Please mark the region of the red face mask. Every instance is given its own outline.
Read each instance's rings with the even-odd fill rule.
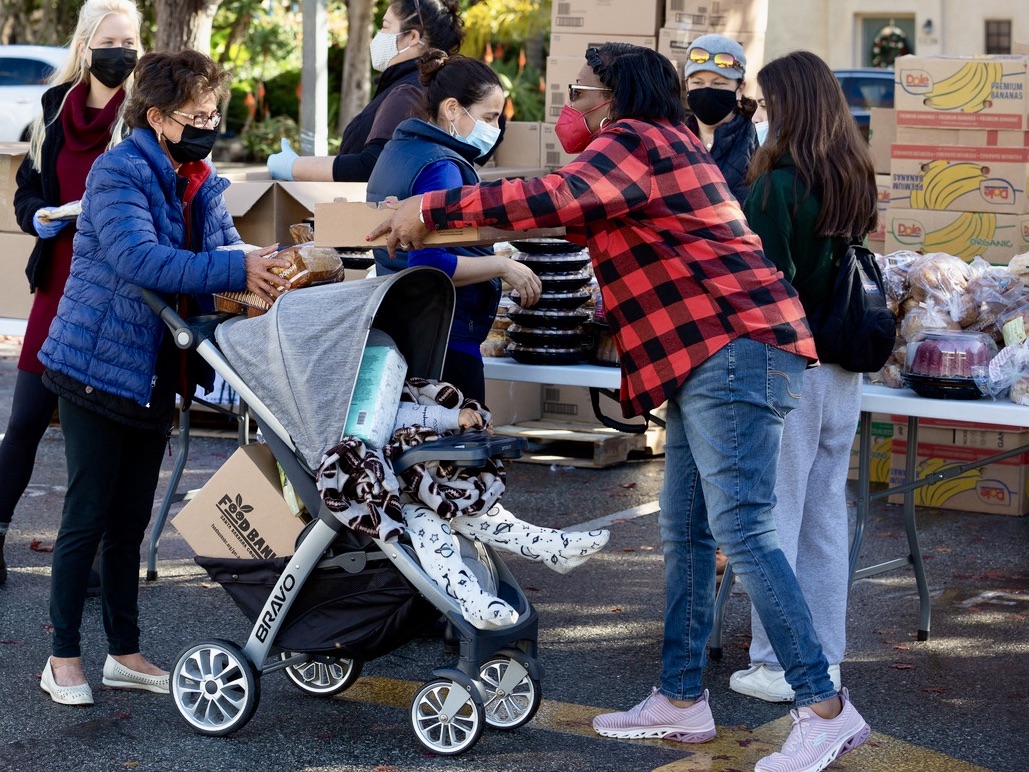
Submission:
[[[611,103],[614,100],[609,100],[583,113],[571,105],[566,103],[563,107],[555,128],[555,132],[564,150],[568,153],[577,154],[585,150],[593,138],[595,133],[590,130],[586,120],[587,115]]]

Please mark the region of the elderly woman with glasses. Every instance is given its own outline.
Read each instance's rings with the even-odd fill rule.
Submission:
[[[707,641],[712,630],[716,542],[722,546],[747,590],[797,697],[799,719],[781,752],[759,762],[759,770],[820,770],[868,737],[869,728],[843,692],[834,690],[806,601],[776,535],[772,510],[783,418],[798,404],[805,369],[817,355],[797,292],[768,260],[719,170],[696,136],[685,126],[680,81],[670,61],[655,52],[633,45],[610,43],[588,53],[555,130],[565,150],[580,155],[560,170],[538,179],[483,183],[407,198],[369,237],[386,234],[390,250],[401,242],[419,248],[430,229],[481,226],[514,229],[566,226],[569,236],[587,243],[622,366],[621,403],[625,416],[638,415],[666,402],[666,469],[659,521],[664,549],[666,602],[660,686],[631,710],[595,717],[593,727],[603,736],[703,742],[716,736],[715,724],[703,682]]]
[[[79,633],[90,565],[99,545],[103,620],[108,650],[101,683],[109,687],[168,693],[168,674],[141,656],[137,601],[141,541],[150,518],[164,449],[169,435],[176,393],[192,394],[189,374],[161,320],[143,301],[141,287],[187,302],[189,296],[229,290],[249,290],[271,302],[285,283],[270,269],[288,267],[288,261],[268,256],[276,247],[244,248],[221,196],[227,185],[204,160],[211,150],[219,117],[215,109],[227,86],[228,75],[206,55],[188,50],[177,53],[150,53],[138,61],[134,90],[124,107],[124,119],[132,134],[96,161],[87,177],[67,285],[40,355],[44,384],[57,395],[68,468],[68,486],[53,555],[50,612],[53,629],[52,654],[43,671],[41,686],[58,704],[92,706],[94,698],[83,668]]]

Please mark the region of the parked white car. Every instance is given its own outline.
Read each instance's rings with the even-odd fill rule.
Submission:
[[[62,63],[68,55],[68,49],[59,47],[28,45],[0,45],[0,141],[27,141],[30,126],[41,111],[41,96],[47,88],[47,81],[54,69]]]

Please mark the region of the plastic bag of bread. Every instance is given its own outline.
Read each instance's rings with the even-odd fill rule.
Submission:
[[[908,266],[907,277],[908,295],[920,301],[930,297],[940,300],[946,300],[951,294],[965,292],[970,276],[969,265],[960,258],[944,253],[929,253],[919,257]]]
[[[1007,393],[1013,402],[1029,405],[1029,347],[1022,343],[1017,343],[1002,348],[991,360],[986,370],[985,382],[979,384],[981,389],[995,399],[1002,397]]]
[[[905,383],[901,374],[902,367],[891,359],[887,363],[880,371],[869,375],[869,382],[873,384],[880,384],[892,388],[900,389],[905,387]]]
[[[305,244],[314,240],[314,231],[313,227],[310,223],[302,222],[291,225],[289,229],[290,234],[293,239],[295,245]]]
[[[480,354],[484,357],[502,357],[506,355],[506,349],[508,342],[505,334],[503,330],[491,330],[487,337],[480,345]]]
[[[1029,286],[1029,252],[1013,256],[1008,264],[1008,268],[1024,285]]]
[[[920,253],[909,251],[899,251],[882,257],[880,264],[886,288],[887,299],[898,303],[903,300],[908,293],[908,274],[911,264],[921,257]]]
[[[996,317],[996,326],[1001,330],[1001,337],[1006,347],[1017,345],[1023,345],[1029,335],[1029,302],[1022,301],[1006,308],[999,312]]]
[[[276,253],[276,257],[289,260],[292,265],[285,269],[272,269],[276,274],[290,280],[290,289],[296,289],[312,285],[339,281],[343,279],[344,271],[341,259],[334,248],[316,247],[310,242],[283,249]]]
[[[1029,311],[1025,311],[1029,298],[1026,287],[1004,267],[992,267],[998,269],[984,274],[981,279],[973,280],[977,284],[970,283],[971,294],[976,303],[977,317],[971,324],[964,325],[966,329],[985,332],[999,342],[1005,339],[1004,326],[1016,316],[1020,317],[1024,314],[1029,324]],[[1011,331],[1017,339],[1021,340],[1016,331]]]
[[[960,325],[952,319],[945,305],[930,297],[919,303],[918,307],[914,308],[904,315],[900,327],[901,337],[906,341],[910,341],[915,334],[925,329],[960,329]]]

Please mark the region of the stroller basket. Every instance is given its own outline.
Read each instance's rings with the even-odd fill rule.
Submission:
[[[367,661],[388,653],[410,641],[440,616],[439,610],[421,596],[389,561],[379,561],[354,574],[337,567],[316,568],[302,586],[273,643],[278,649]],[[276,582],[285,570],[290,558],[263,560],[214,558],[197,556],[195,560],[213,580],[221,584],[248,619],[255,624]]]

